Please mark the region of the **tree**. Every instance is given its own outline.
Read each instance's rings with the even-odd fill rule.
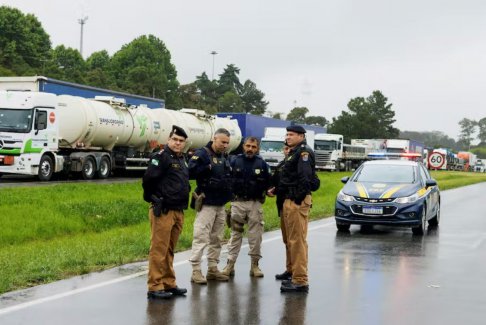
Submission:
[[[307,107],[294,107],[289,113],[286,118],[286,120],[295,122],[296,123],[304,124],[305,122],[305,116],[309,111]]]
[[[250,80],[246,80],[240,90],[240,95],[242,103],[242,107],[244,112],[253,114],[258,115],[262,115],[265,111],[267,107],[268,102],[264,100],[264,93],[257,89],[256,84]]]
[[[111,58],[106,50],[101,51],[92,53],[86,61],[87,66],[86,81],[87,84],[92,86],[113,89],[117,89],[116,84],[109,71],[110,71]]]
[[[479,127],[478,139],[480,140],[480,144],[482,145],[486,145],[486,117],[481,119],[477,122],[478,129]]]
[[[114,54],[111,63],[111,74],[119,89],[132,93],[145,96],[164,98],[168,107],[173,108],[180,108],[182,101],[178,98],[179,94],[178,90],[179,84],[175,67],[171,62],[171,56],[169,51],[161,40],[152,35],[144,36],[137,38],[128,44],[124,45],[119,51]]]
[[[41,74],[44,62],[49,59],[49,52],[51,48],[51,44],[49,36],[44,30],[42,26],[35,16],[29,14],[25,15],[17,9],[5,6],[0,6],[0,64],[3,68],[11,71],[18,75],[35,74]]]
[[[318,125],[324,127],[328,124],[328,122],[326,118],[322,116],[309,116],[305,118],[305,123],[311,125]]]
[[[47,63],[45,68],[46,74],[50,77],[78,83],[85,83],[86,67],[86,63],[77,49],[67,48],[63,45],[58,45],[51,53],[52,60]]]
[[[455,150],[462,150],[458,146],[455,140],[451,138],[444,133],[440,131],[416,132],[418,131],[400,131],[399,137],[406,139],[411,139],[423,142],[426,148],[449,148]]]
[[[350,100],[347,106],[350,112],[342,111],[341,115],[334,119],[327,130],[331,133],[343,134],[346,139],[367,138],[371,139],[388,138],[395,138],[399,135],[399,130],[393,127],[395,113],[392,109],[392,104],[387,103],[388,99],[378,90],[372,93],[368,98],[358,97]]]
[[[219,75],[218,87],[218,91],[219,95],[223,95],[229,91],[233,91],[234,93],[239,94],[242,86],[238,76],[240,71],[234,64],[229,64],[224,70],[222,74]]]
[[[218,98],[218,111],[221,112],[243,112],[243,103],[240,97],[233,91],[227,91],[222,97]]]
[[[475,138],[472,137],[476,130],[477,122],[473,120],[467,118],[463,118],[459,123],[461,129],[459,137],[459,141],[464,144],[464,149],[470,150],[471,141]]]

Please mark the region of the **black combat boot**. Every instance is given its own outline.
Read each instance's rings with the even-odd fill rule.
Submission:
[[[287,271],[284,272],[280,274],[276,274],[275,276],[276,280],[291,280],[292,276],[292,273],[291,273]]]

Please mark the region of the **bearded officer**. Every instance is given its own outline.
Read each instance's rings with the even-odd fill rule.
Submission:
[[[315,159],[313,150],[306,144],[305,137],[306,130],[302,126],[294,125],[287,127],[286,142],[290,149],[289,153],[282,168],[279,186],[286,198],[283,207],[282,216],[287,232],[287,237],[291,266],[292,277],[290,281],[283,281],[281,287],[281,292],[303,292],[307,293],[309,289],[308,280],[308,251],[307,240],[308,218],[312,202],[311,191],[313,178],[315,174]]]
[[[265,276],[259,267],[259,261],[262,257],[261,252],[262,237],[264,230],[263,211],[262,207],[269,184],[270,175],[268,165],[261,157],[257,155],[259,151],[259,142],[257,138],[253,137],[247,137],[244,142],[243,147],[244,154],[240,154],[233,159],[231,163],[234,189],[233,187],[234,198],[231,204],[231,237],[227,245],[228,253],[227,265],[222,273],[228,276],[233,276],[235,263],[241,248],[244,228],[244,224],[248,224],[248,233],[249,253],[251,260],[250,276],[257,277]]]
[[[151,299],[165,299],[180,295],[186,295],[187,289],[176,286],[176,279],[173,265],[174,251],[183,226],[183,210],[187,209],[188,205],[190,188],[188,167],[183,155],[183,150],[186,144],[187,134],[182,128],[174,125],[170,134],[165,148],[154,155],[143,177],[144,199],[152,204],[149,210],[149,214],[151,229],[151,242],[149,255],[148,290],[147,296]]]

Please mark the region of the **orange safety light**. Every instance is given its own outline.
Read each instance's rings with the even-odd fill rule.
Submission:
[[[13,165],[14,163],[14,156],[5,156],[4,159],[4,165]]]

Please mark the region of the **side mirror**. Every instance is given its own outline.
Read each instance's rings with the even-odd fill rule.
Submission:
[[[437,184],[436,180],[432,179],[427,179],[425,183],[425,186],[426,188],[436,186]]]
[[[349,181],[349,176],[348,176],[341,178],[341,182],[345,184]]]

